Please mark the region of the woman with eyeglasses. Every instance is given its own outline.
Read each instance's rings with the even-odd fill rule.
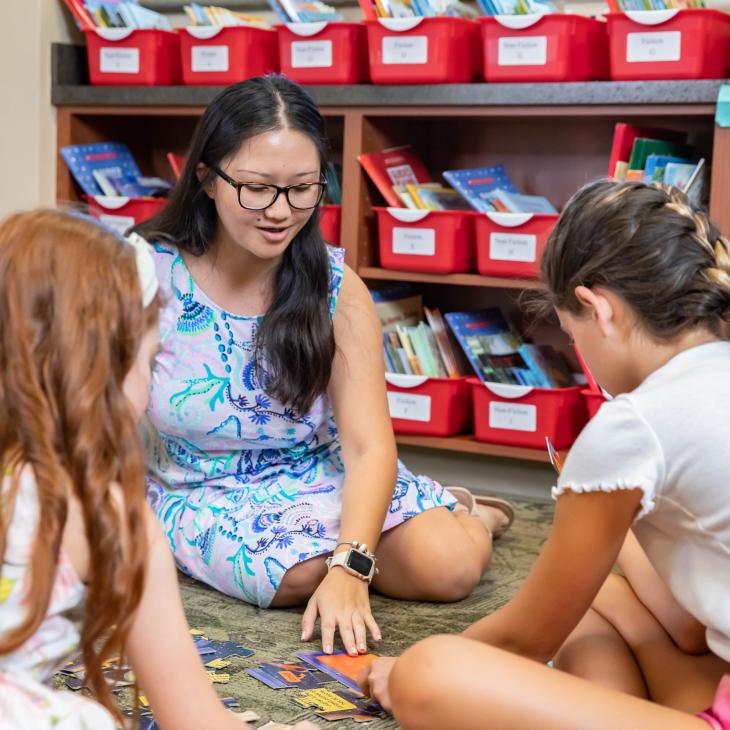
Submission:
[[[311,638],[317,618],[321,620],[323,651],[332,652],[336,629],[350,654],[367,651],[367,632],[377,641],[382,634],[370,610],[368,588],[402,599],[450,601],[466,597],[478,583],[490,560],[492,536],[507,528],[512,510],[498,501],[477,507],[468,492],[458,494],[467,507],[429,477],[413,475],[398,461],[386,401],[380,326],[367,288],[343,260],[345,251],[324,244],[319,229],[318,206],[324,196],[327,141],[324,120],[311,98],[296,84],[278,76],[251,79],[227,88],[208,107],[194,136],[185,168],[165,210],[137,230],[154,244],[157,269],[165,302],[161,316],[161,348],[154,371],[146,434],[149,457],[148,496],[169,540],[181,570],[221,591],[262,607],[307,606],[302,619],[302,640]]]

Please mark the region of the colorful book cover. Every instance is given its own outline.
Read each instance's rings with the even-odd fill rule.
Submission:
[[[396,284],[378,291],[371,291],[371,295],[374,301],[376,310],[384,332],[395,331],[398,326],[416,326],[421,320],[422,316],[423,300],[422,295],[414,293],[413,287],[407,284]]]
[[[685,158],[670,156],[672,155],[665,155],[649,154],[644,168],[644,180],[647,182],[663,182],[666,166],[670,163],[676,163],[691,164],[691,161]]]
[[[423,208],[430,210],[447,210],[466,211],[472,209],[468,202],[456,191],[450,188],[431,189],[421,187],[419,195]]]
[[[439,309],[430,310],[429,308],[424,307],[425,316],[433,336],[448,377],[452,378],[460,376],[460,369],[458,365],[457,357],[451,344],[445,322]]]
[[[444,171],[443,175],[453,188],[458,191],[473,208],[481,212],[490,212],[495,209],[489,201],[492,192],[499,188],[512,193],[518,193],[517,189],[507,174],[503,165],[499,164],[489,167],[472,169]]]
[[[104,191],[98,180],[102,179],[112,187],[111,177],[119,181],[126,181],[131,185],[124,194],[133,197],[150,193],[137,188],[137,181],[140,176],[139,168],[126,145],[107,142],[81,145],[73,145],[61,148],[61,153],[76,181],[86,195],[112,194]]]
[[[639,137],[635,139],[632,149],[629,161],[629,170],[644,170],[647,159],[650,154],[675,156],[683,158],[691,157],[692,153],[692,147],[669,140],[644,138]]]
[[[380,152],[364,153],[358,156],[358,160],[385,199],[388,205],[392,207],[404,207],[400,199],[393,189],[393,185],[403,185],[432,182],[432,178],[423,163],[413,151],[409,145],[384,150]]]
[[[500,189],[496,189],[493,194],[493,197],[500,201],[506,209],[506,212],[519,213],[550,214],[557,214],[558,212],[548,199],[542,196],[526,195],[515,193]]]
[[[670,162],[665,166],[663,181],[665,184],[673,186],[683,190],[696,168],[696,163],[676,163]]]

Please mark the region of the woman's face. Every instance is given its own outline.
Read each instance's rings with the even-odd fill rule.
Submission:
[[[288,128],[263,133],[246,140],[234,155],[220,164],[220,169],[236,182],[251,184],[241,194],[243,203],[264,204],[270,197],[258,186],[265,185],[289,186],[320,182],[321,176],[319,156],[315,143],[305,134]],[[236,189],[216,174],[209,192],[214,201],[223,231],[232,242],[259,259],[271,259],[280,257],[313,213],[315,209],[301,210],[290,207],[285,194],[280,194],[272,205],[262,210],[246,210],[239,203]],[[310,190],[316,196],[316,186]]]

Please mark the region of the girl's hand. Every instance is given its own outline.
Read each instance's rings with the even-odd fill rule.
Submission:
[[[321,620],[322,647],[324,653],[332,653],[333,649],[335,628],[338,628],[343,643],[348,654],[355,655],[367,652],[367,630],[376,642],[382,638],[378,625],[372,615],[369,602],[368,583],[336,566],[328,572],[310,599],[302,618],[302,640],[307,641],[311,639],[317,617]]]
[[[386,711],[391,712],[391,706],[388,688],[389,677],[396,661],[395,657],[379,657],[358,675],[357,681],[363,693],[377,700]]]

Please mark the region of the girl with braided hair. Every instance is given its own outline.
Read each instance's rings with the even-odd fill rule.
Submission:
[[[378,659],[361,682],[389,707],[403,728],[602,730],[645,728],[672,730],[730,730],[730,341],[730,250],[716,228],[676,190],[645,183],[601,181],[586,185],[568,202],[542,259],[542,276],[563,329],[573,338],[599,383],[613,396],[586,427],[571,450],[553,493],[557,504],[552,530],[527,579],[510,602],[456,636],[435,636],[418,643],[398,659]],[[618,559],[623,575],[611,572]]]

